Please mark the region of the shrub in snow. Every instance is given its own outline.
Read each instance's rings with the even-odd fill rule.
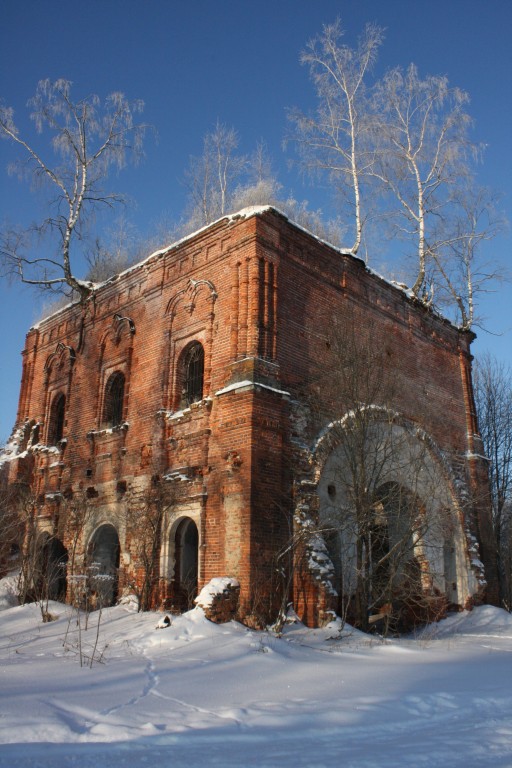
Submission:
[[[128,591],[124,593],[118,601],[118,605],[124,606],[127,611],[134,612],[139,612],[139,601],[136,595]]]
[[[202,608],[205,614],[206,618],[215,623],[224,623],[233,620],[237,614],[238,608],[240,588],[239,582],[235,578],[221,577],[216,577],[209,582],[201,591],[194,601],[196,605]]]

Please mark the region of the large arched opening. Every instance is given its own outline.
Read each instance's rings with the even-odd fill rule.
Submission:
[[[336,611],[349,621],[366,630],[373,626],[402,629],[436,617],[450,604],[462,605],[477,588],[475,575],[471,573],[459,504],[445,470],[426,437],[391,419],[387,421],[377,418],[366,421],[364,437],[356,433],[356,428],[346,420],[317,444],[317,463],[318,523],[332,564],[330,583],[336,594]]]

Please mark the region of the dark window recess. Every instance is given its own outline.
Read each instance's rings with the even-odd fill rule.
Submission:
[[[118,534],[115,528],[109,524],[105,524],[95,531],[88,548],[89,572],[90,583],[92,588],[96,608],[113,605],[117,601],[120,558],[120,544]]]
[[[125,378],[121,372],[116,372],[110,376],[107,382],[105,393],[104,413],[103,422],[105,426],[110,427],[120,426],[123,421],[123,410],[124,400]]]
[[[48,434],[48,445],[57,445],[62,440],[65,420],[65,411],[66,399],[64,394],[60,393],[55,396],[52,402],[50,413],[50,420]]]
[[[204,349],[200,343],[194,341],[185,352],[183,366],[183,379],[184,383],[183,390],[183,400],[185,405],[200,401],[203,396],[204,366]]]

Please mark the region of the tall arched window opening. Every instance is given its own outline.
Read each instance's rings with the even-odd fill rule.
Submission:
[[[108,427],[115,427],[120,425],[123,421],[124,392],[125,388],[125,379],[124,374],[118,371],[111,375],[106,383],[104,404],[103,421],[104,425]]]
[[[182,399],[182,404],[188,406],[193,403],[200,401],[203,397],[204,371],[204,350],[202,346],[199,342],[194,342],[185,349],[183,354],[182,373],[183,378]]]
[[[60,393],[53,398],[50,410],[50,415],[47,441],[49,445],[55,446],[62,440],[65,420],[65,411],[66,399],[64,394]]]

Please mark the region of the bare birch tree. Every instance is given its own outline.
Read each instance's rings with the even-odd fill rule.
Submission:
[[[332,185],[349,203],[355,230],[352,252],[359,252],[370,219],[391,223],[394,233],[415,244],[415,265],[411,285],[414,296],[428,305],[433,303],[446,309],[460,327],[467,330],[476,322],[475,310],[478,294],[487,289],[487,284],[498,277],[497,269],[483,263],[481,253],[482,245],[495,235],[500,225],[491,195],[477,187],[474,176],[475,162],[481,154],[480,148],[470,140],[471,119],[467,111],[469,96],[463,90],[450,86],[446,77],[429,76],[422,79],[413,63],[406,70],[391,68],[381,80],[370,81],[369,76],[383,38],[383,30],[375,25],[367,25],[356,47],[344,44],[340,20],[324,27],[322,33],[311,41],[301,56],[301,62],[307,65],[318,96],[317,112],[309,116],[295,109],[289,114],[295,129],[292,139],[298,144],[302,168],[313,174],[326,174]],[[387,193],[379,199],[378,190]]]
[[[397,203],[395,219],[397,232],[416,241],[417,269],[412,288],[413,293],[427,302],[432,300],[432,288],[427,279],[433,267],[445,265],[443,246],[456,241],[463,242],[467,234],[453,230],[454,190],[467,189],[471,183],[471,162],[477,153],[477,147],[470,142],[468,135],[471,119],[465,110],[469,102],[468,94],[460,89],[450,87],[446,77],[431,76],[421,79],[415,65],[411,64],[405,72],[399,68],[391,69],[376,86],[374,110],[374,131],[378,153],[378,162],[371,170]]]
[[[361,244],[365,218],[361,187],[373,164],[373,154],[367,143],[370,115],[366,99],[366,76],[374,63],[383,38],[383,29],[374,24],[368,24],[356,48],[352,48],[342,42],[343,32],[340,19],[333,24],[324,26],[322,34],[310,42],[301,56],[301,63],[308,65],[318,98],[317,114],[307,116],[296,110],[292,111],[290,117],[295,127],[294,139],[298,142],[303,168],[309,171],[327,172],[334,186],[348,199],[353,213],[355,233],[351,250],[357,254]]]
[[[451,211],[448,220],[439,217],[438,227],[434,229],[434,240],[437,244],[436,248],[431,250],[433,266],[430,277],[436,293],[436,304],[443,308],[447,308],[461,329],[468,330],[481,321],[478,315],[478,298],[490,290],[492,285],[508,279],[502,267],[497,266],[492,259],[483,259],[484,244],[493,239],[503,227],[503,222],[497,208],[496,196],[488,189],[469,184],[466,188],[452,190]]]
[[[143,101],[128,101],[122,93],[112,93],[101,103],[98,96],[92,95],[76,101],[72,98],[70,81],[60,79],[53,82],[47,79],[39,82],[35,95],[28,103],[37,133],[49,132],[51,147],[55,156],[53,164],[38,148],[40,142],[23,137],[15,124],[13,109],[6,106],[0,107],[0,136],[10,141],[20,149],[24,158],[9,169],[41,186],[47,198],[47,215],[39,222],[26,229],[18,227],[5,228],[1,234],[0,248],[5,272],[20,278],[22,282],[59,292],[74,292],[84,301],[93,289],[92,282],[79,278],[78,254],[88,220],[93,212],[101,208],[111,208],[122,201],[122,195],[104,188],[111,167],[124,168],[129,158],[136,159],[141,155],[145,126],[135,122],[135,116],[143,110]]]
[[[190,158],[190,165],[185,175],[185,182],[188,188],[190,197],[190,214],[187,226],[189,230],[206,225],[225,214],[229,209],[232,194],[237,181],[248,162],[244,156],[237,154],[239,139],[236,130],[217,121],[215,128],[203,137],[203,154]]]
[[[256,149],[253,154],[249,156],[245,170],[247,178],[240,182],[234,190],[232,202],[233,210],[239,210],[246,207],[258,205],[279,205],[279,192],[281,187],[273,171],[271,159],[265,141],[261,140],[257,144]]]

